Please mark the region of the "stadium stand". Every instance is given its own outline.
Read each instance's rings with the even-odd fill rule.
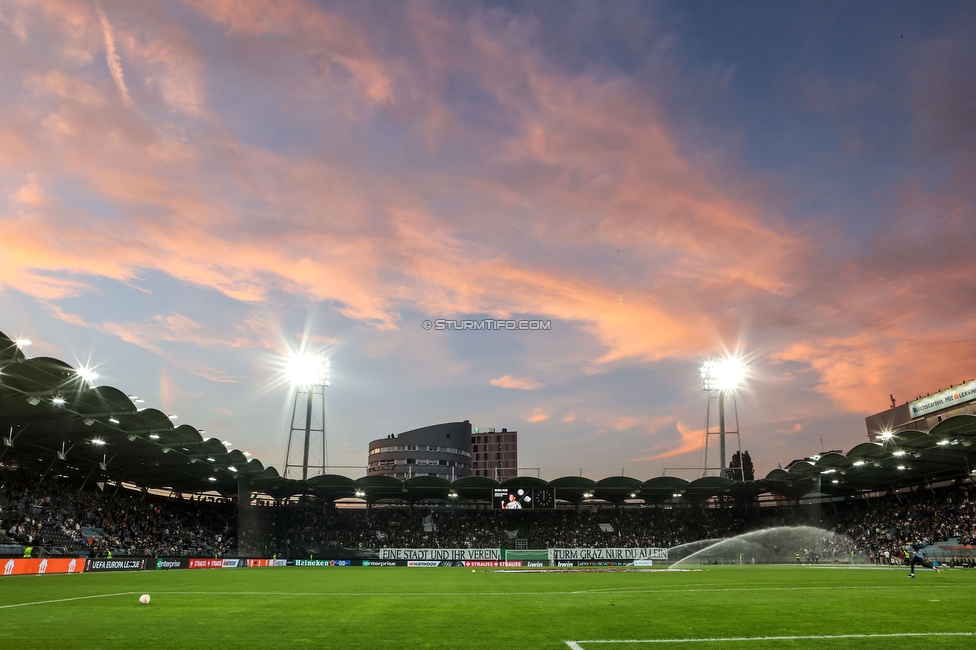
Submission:
[[[810,523],[850,535],[872,557],[898,554],[900,546],[916,541],[949,542],[962,560],[972,554],[974,507],[970,493],[976,459],[976,415],[950,416],[929,431],[898,431],[881,443],[862,443],[844,454],[832,452],[796,462],[754,481],[711,476],[691,481],[665,475],[644,481],[622,475],[598,480],[572,476],[550,481],[521,477],[499,483],[483,476],[452,480],[420,475],[403,481],[387,476],[317,476],[304,481],[291,480],[187,425],[175,426],[166,413],[136,406],[137,400],[110,386],[91,386],[76,369],[54,358],[27,358],[15,342],[0,333],[0,553],[14,555],[29,544],[48,554],[209,555],[267,556],[273,554],[324,555],[343,548],[368,553],[382,547],[504,547],[669,546],[781,524]],[[514,512],[491,511],[494,489],[554,490],[557,509]],[[342,510],[334,504],[357,496],[367,509]]]

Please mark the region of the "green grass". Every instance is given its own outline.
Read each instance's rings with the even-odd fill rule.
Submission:
[[[527,573],[447,568],[267,568],[9,577],[0,578],[0,648],[200,648],[208,650],[228,648],[480,648],[498,650],[521,648],[567,650],[567,641],[837,635],[873,635],[865,638],[793,639],[676,643],[579,643],[584,650],[635,650],[657,648],[886,648],[972,648],[976,636],[880,637],[885,634],[976,632],[976,570],[921,571],[911,581],[904,570],[780,566],[709,567],[690,572]],[[137,600],[140,593],[151,593],[153,603],[143,607]]]

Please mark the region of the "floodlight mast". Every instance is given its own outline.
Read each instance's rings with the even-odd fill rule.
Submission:
[[[710,469],[719,469],[719,476],[730,476],[727,462],[726,443],[726,433],[734,434],[738,440],[738,429],[737,408],[734,391],[741,385],[745,375],[745,368],[741,360],[733,357],[718,361],[714,360],[706,360],[701,367],[702,389],[709,393],[709,402],[707,407],[704,456],[704,464],[702,468],[702,476],[707,475]],[[710,432],[711,402],[713,398],[717,399],[719,426],[717,434],[719,438],[719,468],[709,468],[708,463],[708,438],[716,433]],[[736,421],[734,431],[727,431],[726,422],[726,397],[731,397]],[[738,456],[741,460],[741,442]]]
[[[315,355],[296,355],[289,359],[286,369],[286,375],[295,389],[291,425],[286,453],[283,476],[287,478],[291,470],[301,469],[301,480],[308,480],[310,468],[324,474],[328,465],[325,422],[325,389],[330,383],[328,359]],[[293,447],[296,433],[303,435],[301,459],[293,458]],[[296,427],[299,415],[299,402],[304,399],[304,416]],[[313,441],[316,448],[317,454],[313,454]],[[299,445],[294,445],[296,452]]]

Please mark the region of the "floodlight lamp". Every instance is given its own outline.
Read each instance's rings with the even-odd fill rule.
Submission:
[[[114,417],[109,417],[108,421],[111,423],[116,424],[120,424],[119,420],[118,420]]]
[[[286,375],[290,383],[297,387],[325,386],[329,384],[329,362],[327,358],[312,354],[296,354],[288,359],[285,370]]]
[[[161,437],[157,434],[153,433],[149,435],[149,438],[155,440],[157,440]]]
[[[884,430],[880,432],[880,436],[883,441],[888,441],[894,435],[892,431],[888,430]]]
[[[215,477],[210,477],[209,476],[208,481],[212,482],[216,482],[217,480],[217,478]]]
[[[35,406],[39,404],[41,400],[38,397],[34,396],[28,396],[27,400],[26,400],[31,406]]]
[[[907,453],[906,452],[902,450],[898,450],[898,451],[893,452],[893,456],[897,457],[901,457],[905,455]]]
[[[232,466],[227,466],[229,467],[227,468],[230,472],[234,472],[236,473],[238,471],[236,467]]]
[[[906,466],[902,465],[898,465],[897,468],[899,470],[905,470],[906,468]]]
[[[58,395],[53,398],[52,399],[52,404],[56,406],[63,406],[66,402],[66,401],[62,396]]]
[[[361,490],[357,490],[354,495],[358,498],[362,498],[365,497],[365,492]]]
[[[831,482],[834,484],[838,484],[839,482],[839,480],[837,479],[833,479]]]
[[[94,445],[99,446],[103,446],[105,443],[105,441],[101,439],[95,438],[96,439],[92,439],[91,443]]]
[[[32,345],[32,341],[26,338],[22,338],[14,341],[15,345],[19,348],[23,348]]]
[[[672,496],[674,498],[680,498],[681,496],[681,494],[679,493],[673,493]]]
[[[81,367],[76,370],[77,376],[84,382],[90,385],[94,383],[98,378],[98,373],[91,369],[86,367]]]
[[[746,368],[741,359],[731,357],[723,360],[706,360],[702,365],[700,370],[703,390],[708,391],[718,390],[724,392],[732,392],[741,386],[746,376]]]

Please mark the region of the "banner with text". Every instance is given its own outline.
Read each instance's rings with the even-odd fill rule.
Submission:
[[[160,570],[185,569],[188,568],[189,558],[179,557],[162,558],[158,558],[149,561],[146,568]]]
[[[549,558],[552,562],[564,560],[571,561],[597,561],[624,560],[628,561],[649,559],[654,560],[668,560],[668,548],[643,547],[640,548],[548,548]]]
[[[976,380],[955,387],[917,400],[910,403],[910,413],[913,419],[935,411],[950,407],[956,404],[971,400],[976,397]]]
[[[500,548],[480,549],[422,549],[400,548],[380,548],[380,560],[433,561],[497,560],[502,560],[502,553]]]
[[[85,571],[90,572],[113,571],[141,571],[145,566],[145,559],[87,559],[85,565]]]

